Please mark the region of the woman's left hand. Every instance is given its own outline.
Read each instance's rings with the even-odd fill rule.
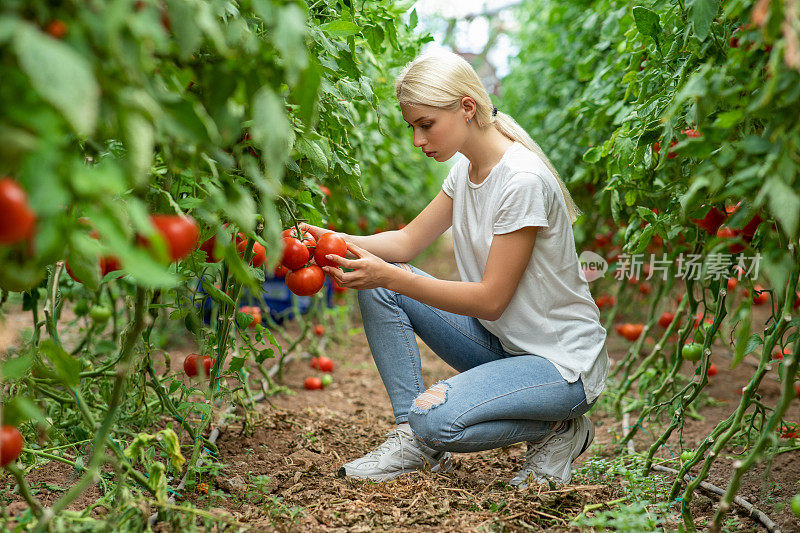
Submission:
[[[348,259],[335,255],[325,256],[331,261],[344,268],[353,270],[346,273],[340,268],[326,266],[322,269],[333,278],[340,286],[360,290],[381,287],[387,287],[391,282],[399,269],[351,242],[347,242],[348,250],[355,255],[357,259]]]

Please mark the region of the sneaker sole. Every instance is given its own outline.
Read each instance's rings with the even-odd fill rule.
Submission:
[[[358,474],[347,474],[345,467],[341,467],[337,472],[337,477],[349,477],[359,479],[366,479],[378,482],[384,482],[392,480],[403,475],[419,472],[419,470],[410,470],[379,474],[366,474],[362,475]],[[438,473],[448,473],[454,470],[449,452],[445,452],[444,456],[434,465],[431,468],[431,472]]]

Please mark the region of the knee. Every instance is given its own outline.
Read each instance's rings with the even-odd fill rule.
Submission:
[[[357,297],[359,305],[362,310],[367,307],[376,303],[385,303],[393,301],[393,296],[395,293],[383,287],[378,287],[371,289],[364,289],[357,291]]]
[[[447,399],[447,391],[451,388],[447,382],[439,382],[428,389],[414,400],[409,411],[408,420],[412,430],[423,443],[436,450],[444,450],[449,442],[452,441],[452,425],[448,411],[445,406]]]

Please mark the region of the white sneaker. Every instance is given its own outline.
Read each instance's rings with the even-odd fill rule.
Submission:
[[[337,473],[339,477],[351,477],[369,479],[376,481],[389,481],[403,474],[421,470],[428,464],[433,472],[448,472],[453,470],[449,452],[438,452],[420,442],[413,433],[408,424],[402,424],[387,434],[387,440],[373,451],[358,459],[347,463],[341,467]]]
[[[527,487],[528,480],[541,484],[549,484],[550,480],[560,483],[567,484],[571,481],[571,463],[584,452],[592,443],[594,436],[594,427],[588,416],[584,415],[579,418],[570,420],[568,428],[558,433],[552,431],[543,440],[535,442],[528,442],[528,446],[523,467],[509,483],[523,489]]]

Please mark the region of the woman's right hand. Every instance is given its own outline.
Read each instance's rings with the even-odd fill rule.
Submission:
[[[303,222],[298,225],[302,231],[308,231],[317,241],[324,234],[334,232],[331,230],[312,225]]]

